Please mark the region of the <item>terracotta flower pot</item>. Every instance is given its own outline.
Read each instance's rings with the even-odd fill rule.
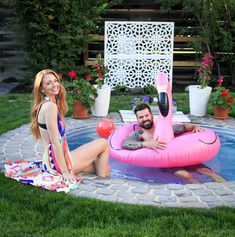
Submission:
[[[84,107],[81,101],[76,101],[73,105],[73,118],[80,119],[85,119],[90,117],[89,113],[87,108]]]
[[[222,108],[217,106],[213,108],[214,113],[213,117],[217,119],[227,119],[228,117],[228,109],[226,108]]]

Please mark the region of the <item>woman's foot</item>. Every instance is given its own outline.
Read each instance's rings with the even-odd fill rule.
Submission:
[[[110,176],[111,170],[110,166],[108,165],[106,169],[105,176],[106,177]]]

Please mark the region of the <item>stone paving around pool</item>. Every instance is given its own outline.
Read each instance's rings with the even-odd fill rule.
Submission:
[[[202,184],[188,184],[184,185],[180,184],[161,184],[147,183],[136,181],[121,180],[108,178],[100,178],[95,175],[87,174],[83,174],[83,182],[78,189],[70,192],[69,194],[77,197],[83,197],[94,198],[107,201],[118,202],[133,204],[145,204],[163,207],[192,207],[207,208],[219,206],[226,206],[235,207],[235,181],[230,181],[222,183],[210,182]],[[3,163],[7,160],[27,159],[31,161],[40,159],[43,149],[42,143],[35,143],[29,129],[29,123],[14,130],[8,132],[0,136],[0,169],[3,169]],[[67,116],[66,121],[66,128],[67,134],[76,130],[78,131],[85,128],[95,127],[98,122],[104,118],[91,117],[90,119],[82,120],[77,120]],[[226,120],[216,120],[209,115],[205,117],[197,117],[188,115],[193,123],[223,127],[229,128],[235,130],[235,118],[230,118]],[[118,123],[122,122],[119,113],[111,113],[105,118],[112,119],[113,122]]]

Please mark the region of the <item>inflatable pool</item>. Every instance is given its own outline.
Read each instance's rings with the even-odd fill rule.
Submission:
[[[186,132],[178,136],[174,136],[172,124],[172,99],[170,83],[167,78],[168,77],[166,73],[158,73],[156,80],[156,86],[158,90],[159,102],[159,116],[154,122],[155,131],[154,131],[153,138],[166,143],[168,145],[164,150],[158,149],[141,148],[136,150],[130,150],[122,149],[123,140],[132,132],[137,129],[141,129],[138,124],[134,123],[125,124],[114,131],[109,138],[110,144],[110,156],[114,159],[122,162],[139,166],[165,168],[187,166],[198,164],[208,161],[218,154],[220,146],[220,142],[219,138],[214,131],[206,128],[201,132]]]
[[[167,148],[163,150],[156,151],[152,149],[147,148],[143,148],[136,150],[128,150],[122,149],[122,143],[126,136],[133,131],[139,128],[138,124],[134,123],[128,123],[121,126],[114,131],[111,135],[109,139],[110,143],[110,156],[114,159],[125,163],[139,166],[150,167],[168,168],[173,167],[188,166],[197,164],[205,162],[211,159],[216,156],[219,150],[220,146],[220,141],[216,133],[212,130],[208,128],[204,128],[203,132],[194,133],[190,132],[187,132],[181,135],[177,136],[167,144]]]

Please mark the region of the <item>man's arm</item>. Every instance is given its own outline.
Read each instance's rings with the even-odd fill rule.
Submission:
[[[175,135],[179,135],[185,132],[200,132],[204,131],[204,129],[196,125],[192,124],[184,123],[186,124],[177,124],[173,125],[174,136]]]
[[[122,148],[125,149],[130,150],[134,150],[142,148],[143,146],[141,139],[141,135],[143,132],[142,130],[138,130],[136,131],[135,131],[129,134],[124,140],[122,144]]]

